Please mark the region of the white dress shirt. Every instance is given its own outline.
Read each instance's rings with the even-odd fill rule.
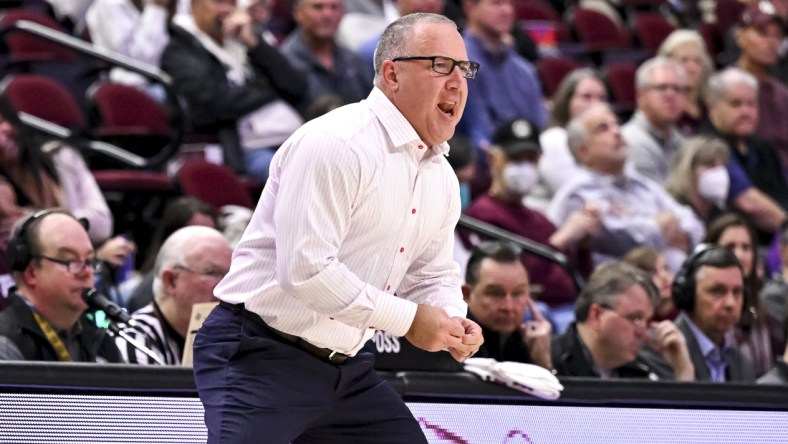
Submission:
[[[597,206],[601,214],[602,229],[594,239],[592,245],[594,261],[598,264],[607,260],[621,258],[632,249],[639,246],[651,247],[663,252],[671,270],[677,270],[685,258],[687,253],[667,245],[655,217],[662,212],[672,213],[678,220],[679,227],[689,238],[690,248],[700,242],[705,233],[705,229],[692,210],[680,204],[657,183],[639,174],[628,163],[622,175],[618,176],[596,172],[580,167],[571,179],[558,190],[550,204],[547,215],[550,220],[557,226],[564,224],[573,212],[580,210],[586,205],[592,204]]]
[[[379,329],[400,337],[407,333],[419,303],[443,308],[449,316],[465,316],[467,308],[461,297],[459,267],[453,260],[454,229],[460,215],[459,184],[444,155],[449,151],[447,143],[427,147],[404,117],[380,90],[375,87],[366,100],[341,108],[305,124],[282,145],[272,161],[270,175],[249,226],[234,252],[230,271],[214,290],[217,298],[232,303],[245,302],[246,308],[259,314],[272,328],[301,337],[317,346],[352,355]]]
[[[92,41],[99,48],[116,52],[136,60],[158,68],[161,56],[169,40],[167,17],[168,13],[165,7],[146,1],[143,10],[139,11],[133,4],[131,0],[95,0],[87,11],[86,20]],[[143,85],[147,82],[145,78],[135,73],[117,68],[111,71],[111,80],[126,84],[135,85]]]

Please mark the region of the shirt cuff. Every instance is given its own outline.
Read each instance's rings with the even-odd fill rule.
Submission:
[[[368,321],[368,327],[386,332],[399,337],[404,336],[408,331],[415,317],[417,307],[416,303],[386,293],[385,296],[380,298],[376,302],[375,307]]]

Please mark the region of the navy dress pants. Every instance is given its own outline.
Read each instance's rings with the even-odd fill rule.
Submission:
[[[283,339],[266,328],[219,305],[208,317],[196,336],[194,347],[194,371],[197,390],[204,407],[209,444],[285,443],[410,443],[427,443],[420,426],[400,397],[373,369],[374,358],[371,354],[362,352],[339,365],[323,361]]]

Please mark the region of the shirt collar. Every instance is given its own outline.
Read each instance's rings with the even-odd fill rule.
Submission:
[[[685,314],[685,319],[697,341],[702,353],[703,357],[706,358],[713,352],[718,349],[715,343],[693,322],[689,316]],[[733,347],[733,341],[732,332],[727,332],[724,337],[723,345],[720,350],[722,352]]]
[[[635,126],[639,127],[656,139],[660,145],[664,145],[668,142],[677,143],[678,131],[675,126],[666,132],[663,131],[654,126],[648,119],[642,111],[638,110],[632,117],[632,121]]]
[[[366,104],[382,124],[390,138],[395,149],[402,149],[409,145],[420,144],[424,144],[412,126],[391,101],[385,95],[378,87],[374,87],[365,101]],[[449,152],[449,146],[447,142],[444,142],[430,147],[437,155],[447,155]]]

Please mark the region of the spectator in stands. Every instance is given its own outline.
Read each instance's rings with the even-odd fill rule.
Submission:
[[[593,104],[608,101],[608,93],[603,79],[597,71],[587,68],[580,68],[571,72],[563,79],[553,95],[549,127],[540,134],[540,142],[543,152],[539,162],[540,180],[547,188],[543,194],[546,207],[552,197],[560,187],[578,168],[576,161],[568,146],[566,127],[570,120]]]
[[[757,380],[757,384],[788,385],[788,346],[786,346],[782,356],[776,358],[775,367]],[[788,316],[785,316],[788,312],[786,300],[783,296],[783,304],[780,308],[779,312],[783,320],[783,333],[784,337],[788,337]]]
[[[193,305],[199,303],[215,301],[213,289],[229,270],[232,250],[228,242],[218,230],[202,226],[189,226],[180,229],[167,238],[158,253],[153,273],[155,277],[153,285],[154,301],[131,315],[140,325],[142,331],[130,332],[133,338],[144,344],[168,365],[180,365],[182,357]],[[118,338],[116,342],[125,360],[130,363],[153,364],[153,360],[122,338]]]
[[[785,218],[785,212],[778,204],[755,187],[746,185],[749,181],[735,162],[731,163],[727,144],[719,137],[696,136],[687,140],[682,147],[665,184],[666,189],[678,202],[692,208],[698,217],[707,225],[725,213],[725,208],[730,207],[743,215],[754,226],[766,231],[774,231]],[[738,183],[743,176],[744,189]]]
[[[174,200],[167,205],[152,237],[151,242],[146,252],[146,256],[140,271],[144,276],[136,289],[131,296],[128,305],[129,312],[134,312],[149,304],[154,298],[153,289],[154,275],[152,271],[161,246],[165,240],[176,231],[184,227],[195,225],[219,229],[218,212],[211,206],[194,197],[184,196]]]
[[[95,253],[87,232],[80,221],[64,210],[41,210],[20,221],[15,230],[7,252],[7,258],[17,286],[9,294],[10,306],[0,314],[0,360],[107,362],[122,362],[120,354],[113,341],[104,330],[98,328],[84,316],[87,305],[82,296],[84,290],[93,286],[94,267],[97,263]]]
[[[77,217],[86,219],[89,223],[89,235],[94,244],[100,244],[97,254],[98,258],[116,267],[121,265],[136,248],[134,244],[120,236],[111,238],[113,227],[113,218],[105,199],[94,178],[78,151],[62,142],[48,142],[42,146],[39,140],[35,139],[22,124],[15,110],[5,98],[0,98],[0,244],[5,244],[10,237],[10,229],[22,216],[31,211],[62,206]]]
[[[548,213],[549,218],[558,226],[565,224],[572,214],[582,208],[595,206],[600,213],[602,226],[597,235],[593,237],[591,246],[597,264],[607,258],[621,258],[635,246],[647,246],[655,248],[663,252],[671,270],[678,269],[688,250],[700,240],[704,233],[703,226],[690,209],[677,203],[662,187],[627,167],[628,148],[622,137],[616,116],[608,104],[593,105],[570,122],[567,129],[569,145],[582,168],[554,195]]]
[[[726,165],[729,159],[728,148],[724,141],[716,137],[696,136],[686,140],[681,147],[665,182],[665,189],[680,203],[686,205],[693,209],[698,218],[707,224],[725,213],[725,207],[731,185],[730,178]]]
[[[267,179],[270,161],[276,149],[302,122],[302,118],[294,108],[303,98],[308,86],[304,75],[292,66],[282,54],[255,34],[248,13],[235,7],[235,3],[221,0],[192,0],[192,16],[175,16],[171,39],[161,58],[161,68],[172,77],[174,88],[184,96],[188,104],[193,124],[197,132],[217,134],[224,150],[224,162],[238,172],[244,172],[262,182]]]
[[[784,342],[781,332],[781,319],[772,324],[770,319],[761,305],[758,298],[762,285],[760,274],[761,269],[757,252],[757,240],[754,233],[746,221],[738,214],[727,214],[717,219],[710,225],[704,242],[724,247],[732,251],[744,269],[744,282],[745,288],[741,316],[738,324],[735,338],[739,349],[753,365],[757,377],[773,367],[775,352],[782,349]]]
[[[720,136],[727,141],[732,161],[728,167],[732,185],[729,194],[729,200],[743,189],[754,186],[779,204],[783,210],[788,209],[788,190],[779,159],[773,144],[759,137],[760,133],[756,129],[759,120],[758,101],[758,82],[754,76],[737,68],[729,68],[712,76],[708,85],[707,101],[712,133]],[[777,227],[769,227],[773,228],[762,237],[762,243],[768,243]]]
[[[757,81],[756,92],[758,113],[757,132],[758,136],[769,141],[779,155],[784,171],[788,172],[788,127],[784,120],[784,114],[788,106],[788,87],[772,76],[769,69],[778,62],[780,45],[784,42],[786,22],[769,0],[757,0],[749,3],[742,13],[736,33],[736,42],[741,50],[741,56],[735,65],[754,76]]]
[[[541,150],[539,143],[539,132],[534,124],[524,119],[518,119],[505,123],[495,131],[489,153],[492,184],[488,193],[477,198],[466,211],[467,215],[491,224],[568,255],[576,266],[581,262],[580,258],[588,256],[588,250],[583,247],[583,243],[595,237],[600,229],[600,215],[596,208],[588,206],[578,208],[568,216],[565,222],[558,229],[541,213],[523,205],[523,200],[537,180],[537,166]],[[571,310],[577,291],[570,276],[557,264],[540,257],[525,253],[523,261],[531,277],[530,292],[536,299],[549,305],[554,311],[552,318],[559,333],[573,320]]]
[[[118,53],[154,67],[159,67],[160,58],[169,40],[168,25],[175,12],[177,0],[93,0],[86,17],[91,40],[96,47]],[[112,70],[109,78],[113,81],[142,87],[147,84],[147,79],[137,74],[117,68]],[[162,89],[156,90],[152,88],[145,88],[154,95],[163,94]],[[159,100],[164,96],[158,96]]]
[[[305,109],[317,98],[327,95],[337,95],[345,104],[365,99],[372,87],[372,70],[354,53],[337,43],[335,39],[338,25],[344,11],[342,0],[296,0],[293,4],[293,14],[298,26],[282,44],[281,51],[289,59],[293,66],[306,74],[308,81],[308,91],[305,95],[301,108]]]
[[[779,239],[776,243],[779,265],[775,267],[772,273],[759,295],[758,301],[769,320],[770,325],[781,323],[785,320],[785,315],[784,308],[788,299],[788,227],[784,227],[781,231]]]
[[[353,51],[357,51],[360,46],[374,37],[379,36],[388,25],[399,17],[397,10],[398,0],[344,0],[346,11],[339,26],[337,39],[341,45]]]
[[[583,377],[673,379],[684,381],[693,381],[694,370],[684,338],[671,321],[650,322],[654,309],[659,300],[659,292],[649,277],[642,271],[627,263],[614,261],[601,265],[595,270],[575,303],[576,322],[561,336],[554,338],[552,345],[552,361],[558,375]],[[649,357],[641,352],[647,340],[659,353]]]
[[[676,325],[685,337],[694,366],[695,377],[697,381],[727,382],[753,382],[755,377],[752,365],[736,347],[734,336],[734,330],[741,316],[745,290],[744,271],[741,264],[734,254],[727,248],[703,244],[698,246],[695,252],[690,256],[676,275],[673,292],[674,304],[681,311],[676,321]]]
[[[552,328],[549,322],[543,318],[530,295],[529,274],[521,261],[522,251],[516,245],[499,242],[482,242],[474,247],[467,265],[463,290],[464,299],[468,305],[468,317],[478,323],[481,327],[485,341],[475,356],[495,359],[499,361],[508,361],[529,363],[552,369],[550,346]],[[531,320],[525,321],[526,309],[530,314]]]
[[[688,92],[686,97],[684,111],[678,121],[677,126],[680,132],[686,137],[696,134],[705,122],[707,114],[703,99],[705,86],[709,77],[714,70],[714,65],[706,47],[705,42],[698,31],[687,29],[678,29],[671,33],[660,46],[657,55],[667,57],[675,60],[683,66],[686,73]]]
[[[669,320],[674,320],[678,313],[673,302],[671,293],[674,277],[674,273],[669,270],[664,256],[657,249],[646,247],[637,247],[629,252],[622,260],[649,274],[655,286],[659,292],[660,298],[655,307],[655,311],[652,320],[656,321]]]
[[[280,41],[276,34],[269,28],[269,23],[271,19],[276,0],[239,0],[239,7],[245,7],[250,16],[252,23],[253,32],[271,46],[278,46]]]
[[[633,116],[620,130],[630,149],[629,156],[638,172],[647,177],[661,184],[665,181],[669,170],[684,139],[676,125],[685,108],[688,86],[684,69],[677,61],[664,57],[655,57],[644,62],[636,71],[636,98],[637,108]]]
[[[459,130],[468,136],[477,147],[487,148],[493,133],[502,123],[518,118],[524,118],[536,124],[540,131],[546,124],[546,112],[541,94],[542,90],[534,66],[516,53],[512,43],[511,31],[515,18],[513,0],[464,0],[464,10],[468,19],[467,27],[463,34],[469,58],[477,61],[483,66],[474,82],[470,82],[468,102]]]

